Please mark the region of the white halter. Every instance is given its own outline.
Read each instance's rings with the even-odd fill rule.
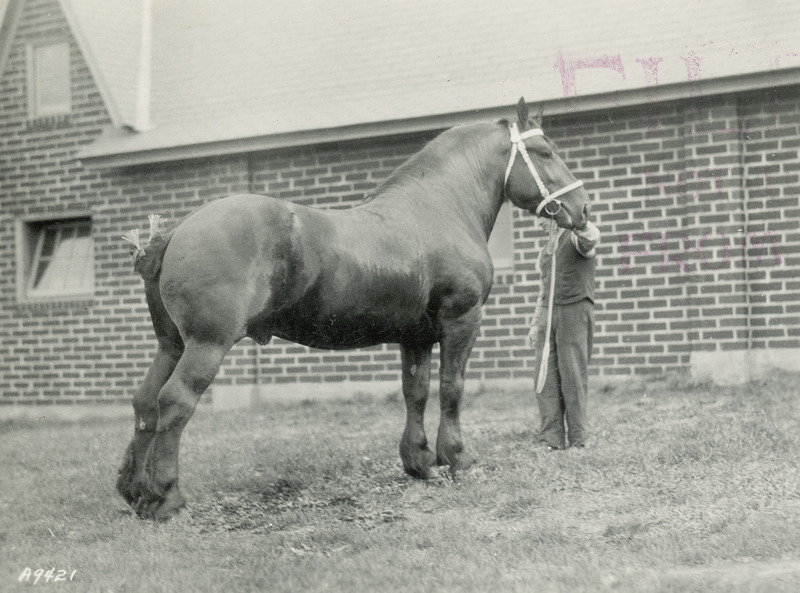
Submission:
[[[527,152],[524,142],[525,139],[533,136],[543,136],[543,130],[535,128],[520,134],[516,123],[513,123],[509,126],[510,130],[510,140],[512,145],[512,149],[508,165],[505,172],[504,187],[507,183],[510,173],[518,152],[520,153],[533,177],[536,184],[543,198],[541,203],[537,207],[535,212],[538,216],[543,209],[553,217],[561,210],[561,203],[557,198],[583,185],[582,181],[578,180],[552,193],[551,194],[542,181]],[[546,205],[554,201],[558,205],[558,209],[554,213],[546,209]]]

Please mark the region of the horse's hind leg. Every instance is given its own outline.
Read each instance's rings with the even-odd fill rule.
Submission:
[[[443,322],[443,336],[440,342],[441,365],[440,370],[440,400],[441,414],[436,448],[438,465],[449,465],[452,472],[468,468],[475,463],[475,458],[464,450],[460,426],[460,411],[464,388],[464,378],[469,355],[479,332],[481,315],[480,309],[476,308],[459,318]]]
[[[169,379],[160,391],[158,400],[159,414],[156,432],[151,445],[148,458],[148,482],[137,504],[137,511],[141,516],[158,520],[170,519],[178,513],[185,501],[178,488],[178,465],[180,438],[183,430],[193,414],[200,397],[213,380],[225,355],[232,344],[203,343],[195,341],[187,341],[185,349]]]
[[[141,385],[134,396],[133,404],[135,415],[135,431],[134,436],[126,452],[117,482],[117,490],[129,504],[134,505],[144,493],[145,486],[149,480],[147,473],[149,449],[155,434],[159,416],[158,397],[161,389],[170,377],[184,350],[184,344],[179,331],[164,307],[157,282],[145,282],[145,293],[155,333],[159,344],[157,353]]]
[[[428,479],[438,477],[438,471],[435,464],[436,458],[428,446],[424,428],[424,414],[429,392],[432,346],[411,346],[401,345],[402,369],[402,384],[407,414],[405,429],[400,444],[400,455],[406,472],[413,477]]]
[[[158,400],[159,392],[172,373],[183,350],[182,343],[163,341],[160,345],[155,357],[141,385],[134,396],[133,403],[135,415],[135,429],[134,436],[126,452],[116,485],[118,492],[130,504],[134,504],[142,494],[141,487],[147,481],[146,468],[148,451],[156,430],[159,415]]]

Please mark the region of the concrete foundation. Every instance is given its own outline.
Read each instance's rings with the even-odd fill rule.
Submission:
[[[771,372],[778,369],[796,372],[800,372],[800,348],[787,349],[726,351],[722,352],[694,352],[691,356],[691,374],[694,379],[701,380],[709,379],[718,385],[736,385],[766,377]]]

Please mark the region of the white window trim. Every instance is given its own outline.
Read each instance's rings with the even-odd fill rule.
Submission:
[[[499,213],[490,237],[490,253],[495,270],[495,273],[502,273],[512,271],[514,266],[514,208],[510,201],[506,199]],[[501,257],[491,252],[491,244],[494,233],[503,216],[509,216],[510,222],[509,237],[505,238],[509,242],[508,249],[509,257]],[[503,240],[498,237],[494,240]]]
[[[93,227],[93,219],[91,213],[83,211],[68,212],[58,216],[49,215],[27,216],[18,218],[16,222],[16,286],[17,302],[29,304],[36,303],[82,301],[95,296],[95,262],[90,266],[88,284],[92,288],[82,291],[55,291],[32,294],[30,290],[38,254],[38,244],[42,239],[41,235],[35,242],[31,236],[31,227],[35,225],[80,219],[89,219]]]
[[[43,39],[29,42],[26,47],[27,61],[27,89],[28,119],[32,121],[50,118],[57,118],[69,115],[72,110],[72,99],[71,94],[72,88],[71,59],[69,55],[70,47],[68,40],[61,38],[45,38]],[[70,70],[68,74],[69,82],[69,88],[65,102],[49,109],[40,111],[37,99],[38,88],[37,83],[35,53],[36,49],[51,45],[65,45],[68,53],[68,66]]]

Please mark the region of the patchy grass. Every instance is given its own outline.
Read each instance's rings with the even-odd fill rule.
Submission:
[[[182,453],[182,487],[191,505],[181,520],[160,526],[134,517],[114,491],[117,467],[132,430],[132,420],[92,419],[71,422],[19,421],[0,424],[3,477],[0,487],[0,591],[26,590],[34,584],[18,582],[25,568],[64,570],[73,581],[46,583],[44,574],[37,586],[76,591],[401,591],[692,592],[792,592],[800,590],[800,402],[795,375],[778,375],[768,381],[737,388],[720,388],[675,377],[597,387],[590,397],[596,439],[589,450],[548,453],[534,447],[536,416],[532,393],[486,391],[469,396],[462,418],[466,443],[480,458],[479,466],[456,477],[428,484],[404,477],[397,453],[405,412],[398,398],[278,404],[262,409],[213,414],[200,412],[185,431]],[[433,399],[427,419],[429,435],[435,437],[439,411]]]

